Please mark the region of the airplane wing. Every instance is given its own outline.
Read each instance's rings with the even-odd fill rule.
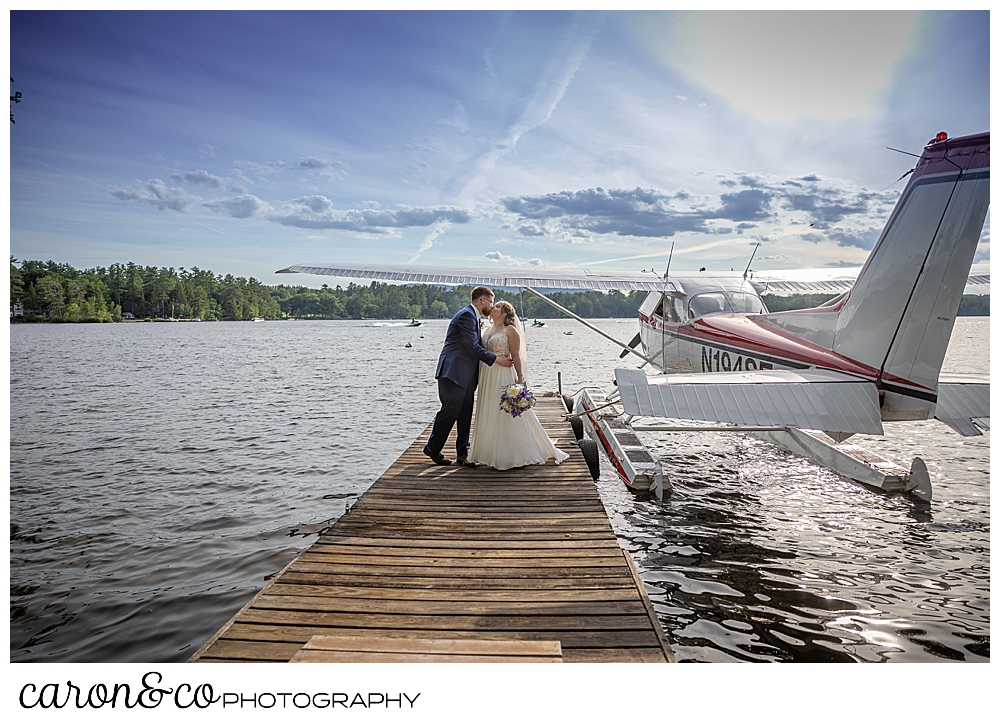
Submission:
[[[990,384],[988,375],[941,374],[939,379],[937,403],[934,417],[963,436],[977,436],[982,434],[979,428],[990,430]]]
[[[852,288],[860,271],[859,267],[854,268],[820,269],[804,269],[773,271],[754,271],[749,279],[760,294],[843,293]]]
[[[641,369],[615,369],[615,376],[624,409],[628,415],[722,422],[753,426],[791,427],[841,433],[883,434],[877,389],[872,383],[849,375],[829,370],[813,369],[754,372],[749,373],[727,372],[707,374],[673,374],[650,377]]]
[[[494,287],[527,287],[564,290],[673,291],[675,285],[663,281],[660,275],[654,272],[610,272],[581,269],[566,269],[550,270],[541,268],[473,269],[411,265],[396,266],[373,264],[362,265],[340,264],[297,264],[280,270],[275,273],[306,273],[351,278],[449,285],[482,285]]]
[[[287,267],[275,273],[305,273],[350,278],[449,285],[480,285],[511,288],[526,287],[561,290],[683,291],[683,279],[716,276],[743,276],[738,272],[687,272],[670,275],[677,278],[681,287],[665,281],[654,271],[632,272],[596,271],[589,269],[553,269],[534,267],[480,269],[415,265],[343,264],[303,263]],[[841,293],[852,288],[860,268],[832,268],[751,272],[750,280],[760,293]],[[989,293],[989,264],[980,264],[972,267],[967,288],[969,293]]]
[[[760,294],[770,293],[783,294],[812,293],[842,293],[851,289],[860,271],[860,267],[854,268],[803,269],[761,271],[753,271],[750,276],[751,281]],[[990,279],[990,264],[973,264],[968,277],[965,293],[983,294],[989,293]]]

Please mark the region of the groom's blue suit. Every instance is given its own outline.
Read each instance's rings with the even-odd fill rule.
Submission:
[[[471,304],[457,313],[450,322],[435,374],[438,381],[440,399],[442,407],[436,416],[427,448],[434,454],[440,454],[454,425],[458,422],[456,450],[459,457],[467,457],[474,399],[479,375],[479,360],[491,366],[497,357],[482,346],[480,336],[479,311]]]

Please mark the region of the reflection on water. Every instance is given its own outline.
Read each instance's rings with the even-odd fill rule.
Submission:
[[[437,408],[433,371],[447,322],[433,321],[414,327],[355,322],[304,322],[13,326],[11,332],[11,661],[183,661],[361,494],[429,422]],[[864,444],[896,462],[923,455],[935,486],[931,505],[872,491],[755,439],[732,435],[679,433],[659,438],[643,435],[673,480],[675,492],[664,504],[631,494],[605,462],[598,486],[620,541],[634,555],[662,624],[680,661],[989,660],[989,436],[965,440],[936,422],[888,425],[886,438],[865,438]],[[559,320],[527,330],[535,387],[552,389],[561,370],[565,393],[587,384],[608,385],[619,351],[604,340]],[[988,319],[960,319],[945,368],[959,372],[988,371]],[[605,320],[601,326],[624,340],[635,332],[633,320]]]
[[[973,455],[949,429],[937,429],[938,450],[920,449],[952,473],[935,479],[935,501],[929,505],[901,495],[891,496],[860,486],[753,438],[682,434],[650,444],[669,468],[676,491],[663,505],[622,492],[608,468],[602,476],[601,490],[623,543],[635,555],[650,596],[680,660],[907,661],[989,660],[989,607],[988,440],[980,440]],[[902,448],[913,431],[908,423],[888,432]],[[961,469],[954,462],[969,458],[977,463]]]

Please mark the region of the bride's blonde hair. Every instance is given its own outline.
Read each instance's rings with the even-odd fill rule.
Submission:
[[[494,306],[502,310],[504,325],[507,326],[513,325],[518,318],[515,309],[512,304],[511,304],[505,300],[497,301]]]

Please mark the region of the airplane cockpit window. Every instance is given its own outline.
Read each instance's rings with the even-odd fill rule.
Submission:
[[[698,317],[732,310],[724,294],[720,292],[711,292],[697,295],[691,298],[689,306],[692,317]]]
[[[767,312],[762,301],[757,295],[739,292],[732,292],[728,294],[721,292],[710,292],[697,295],[690,299],[690,312],[693,317],[699,317],[718,313],[729,312],[755,314]]]
[[[666,294],[657,305],[653,313],[656,316],[661,318],[670,323],[680,323],[687,320],[683,300]],[[664,314],[664,306],[667,310]]]
[[[733,310],[739,313],[747,313],[752,314],[765,313],[766,311],[761,300],[758,296],[751,294],[738,292],[730,294]]]
[[[685,323],[688,319],[687,309],[683,298],[673,298],[672,319],[673,320],[679,323]]]

